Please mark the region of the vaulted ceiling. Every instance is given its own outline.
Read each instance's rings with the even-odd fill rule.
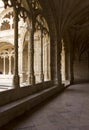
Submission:
[[[55,0],[57,1],[53,0],[49,0],[49,2],[51,6],[52,11],[57,24],[57,28],[58,28],[61,35],[65,40],[67,42],[69,42],[69,39],[71,43],[74,44],[74,47],[77,48],[80,54],[84,52],[84,51],[88,51],[89,53],[89,0]]]

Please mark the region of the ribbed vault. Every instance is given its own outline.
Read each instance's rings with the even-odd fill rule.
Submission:
[[[77,49],[78,47],[79,55],[81,55],[85,50],[89,51],[89,37],[88,39],[89,31],[89,1],[87,0],[57,0],[57,2],[56,2],[53,0],[53,5],[52,9],[53,8],[55,4],[55,8],[54,10],[56,13],[57,14],[53,13],[56,15],[54,15],[58,21],[57,23],[59,23],[59,28],[58,28],[61,35],[65,40],[67,44],[68,41],[69,43],[68,39],[73,39],[69,41],[73,44],[76,44],[74,45]],[[51,2],[52,4],[52,1]]]

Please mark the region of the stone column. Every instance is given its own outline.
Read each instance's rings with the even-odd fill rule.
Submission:
[[[44,80],[46,80],[47,82],[48,78],[48,71],[49,73],[48,66],[49,68],[48,61],[49,56],[48,53],[48,41],[46,37],[47,37],[45,34],[44,41],[44,51],[43,58],[44,56],[43,60],[44,58]]]
[[[0,18],[0,20],[0,31],[1,29],[2,22]]]
[[[62,81],[65,81],[65,53],[64,42],[62,38],[62,42],[61,40],[62,44],[62,48],[61,57],[61,71],[62,77]]]
[[[6,56],[4,54],[3,59],[3,73],[5,76],[5,67],[6,63],[5,62]]]
[[[40,78],[41,66],[41,45],[40,47],[41,43],[40,36],[40,31],[39,29],[38,36],[38,44],[37,42],[38,46],[38,53],[37,51],[38,55],[37,61],[38,63],[38,71],[39,77],[38,75],[39,79],[39,83],[40,82]]]
[[[9,75],[11,75],[11,54],[9,54]]]
[[[64,47],[65,53],[65,80],[68,80],[68,51],[66,47]]]
[[[35,25],[33,24],[36,24],[32,21],[31,20],[29,32],[30,32],[30,40],[28,44],[28,84],[34,85],[35,83],[34,69],[34,33]]]
[[[44,77],[44,81],[47,81],[47,52],[46,39],[44,35],[43,42],[44,42],[43,47],[43,67]]]
[[[62,83],[61,70],[61,57],[62,45],[61,40],[60,38],[57,44],[57,84],[60,85],[61,88]]]
[[[23,44],[21,39],[19,37],[19,48],[18,53],[19,51],[18,55],[19,61],[18,65],[19,64],[18,68],[19,70],[20,82],[21,83],[23,83]]]
[[[44,78],[43,69],[43,27],[41,27],[41,75],[40,76],[41,82],[44,82]]]
[[[30,71],[31,73],[30,68],[31,70],[30,61],[31,63],[30,58],[30,52],[31,54],[30,49],[30,29],[29,27],[28,34],[28,38],[29,36],[28,41],[28,81],[27,79],[28,84],[31,84],[31,80]]]
[[[13,83],[14,88],[19,88],[19,81],[18,68],[18,9],[15,8],[17,7],[13,7],[14,13],[14,48],[15,52],[14,63],[14,70]]]
[[[72,43],[70,43],[70,83],[73,84],[74,80],[74,51]]]
[[[50,68],[51,70],[50,63],[50,39],[48,35],[47,37],[47,74],[48,80],[51,80],[51,71]]]
[[[71,85],[74,81],[74,66],[73,68],[74,60],[74,49],[73,45],[75,41],[75,34],[76,34],[75,30],[72,29],[74,28],[71,28],[66,31],[68,31],[67,36],[68,34],[67,39],[69,43],[69,50],[67,54],[68,56],[68,79],[70,82]]]

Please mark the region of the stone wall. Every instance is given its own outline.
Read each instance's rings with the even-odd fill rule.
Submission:
[[[4,105],[11,102],[16,100],[19,99],[20,99],[27,96],[38,92],[43,90],[44,89],[48,88],[52,86],[53,86],[53,82],[52,81],[48,81],[46,82],[37,84],[33,86],[28,86],[22,87],[18,89],[13,89],[4,91],[0,93],[0,106]]]
[[[84,81],[89,80],[89,68],[88,57],[87,53],[84,53],[80,59],[79,60],[78,55],[76,55],[74,65],[74,79],[78,81],[78,80],[81,81],[86,80]]]

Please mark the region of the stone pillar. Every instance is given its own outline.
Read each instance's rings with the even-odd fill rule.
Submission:
[[[72,43],[70,43],[70,83],[73,84],[74,80],[74,64],[73,66],[74,62],[74,51]]]
[[[14,63],[14,70],[13,83],[14,88],[19,88],[19,81],[18,68],[18,9],[15,8],[17,7],[13,7],[14,11],[14,48],[15,52]]]
[[[73,59],[72,55],[73,57],[72,53],[73,54],[72,50],[73,51],[72,49],[74,48],[72,46],[74,38],[73,40],[73,33],[72,35],[73,30],[70,29],[72,28],[68,29],[67,30],[67,38],[68,44],[66,52],[66,56],[65,54],[67,60],[66,61],[67,66],[66,73],[67,71],[66,77],[67,79],[70,83],[70,85],[73,81],[73,69],[72,62],[73,64],[72,60],[73,61],[72,57]]]
[[[66,47],[64,48],[65,50],[65,80],[68,80],[68,51]]]
[[[61,38],[57,44],[57,84],[60,85],[61,88],[62,83],[61,70],[61,55],[62,47]]]
[[[40,76],[41,82],[44,82],[44,78],[43,67],[43,27],[41,27],[41,72]]]
[[[0,31],[1,29],[2,21],[0,19]]]
[[[48,35],[47,37],[47,59],[48,57],[47,70],[48,80],[51,80],[51,72],[50,59],[50,39]]]
[[[65,81],[65,53],[64,42],[62,38],[62,42],[61,40],[62,44],[62,48],[61,57],[61,71],[62,77],[62,81]]]
[[[44,41],[43,48],[43,67],[44,77],[44,81],[47,81],[47,50],[46,39],[44,35],[44,39],[43,37]]]
[[[3,56],[3,73],[5,76],[5,67],[6,63],[5,62],[6,56]]]
[[[30,52],[31,54],[30,49],[30,39],[28,38],[28,81],[27,79],[28,84],[31,84],[31,80],[30,71],[31,73],[30,68],[31,70],[30,61],[31,63],[30,58]],[[28,37],[31,37],[30,36],[30,28],[28,31]]]
[[[35,25],[33,24],[35,24],[32,20],[31,22],[30,25],[31,23],[30,27],[29,32],[30,30],[30,40],[28,44],[28,84],[34,85],[35,83],[34,69],[34,31]]]
[[[9,54],[9,75],[11,75],[11,54]]]
[[[40,47],[41,43],[40,36],[40,30],[38,33],[38,41],[37,45],[38,43],[37,52],[38,56],[37,60],[38,64],[38,76],[39,74],[38,78],[39,80],[38,81],[40,82],[40,78],[41,66],[41,45]]]
[[[23,44],[21,39],[19,37],[19,54],[18,52],[19,63],[18,64],[20,65],[18,66],[20,79],[20,83],[23,83]]]
[[[48,43],[49,45],[47,37],[45,34],[44,41],[44,59],[43,57],[44,61],[44,78],[46,81],[49,80],[49,51],[50,53],[48,46],[49,48]]]

